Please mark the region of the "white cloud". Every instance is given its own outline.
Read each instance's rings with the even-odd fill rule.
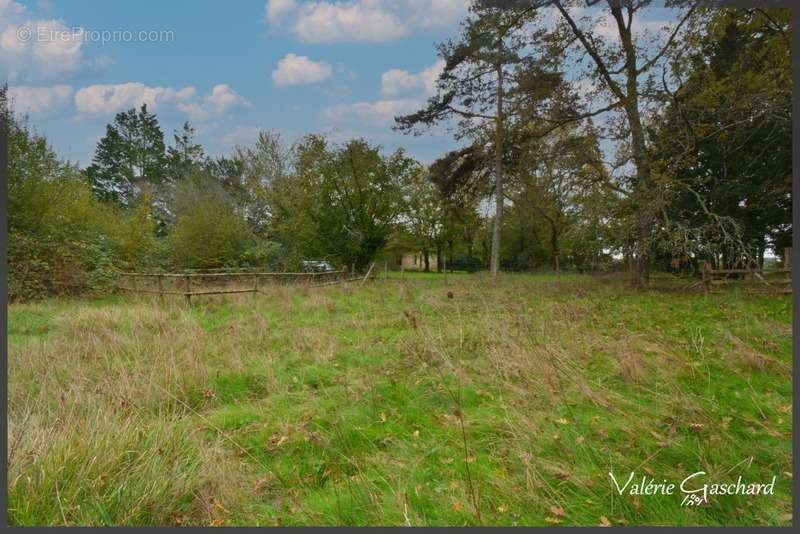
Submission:
[[[126,109],[138,107],[145,104],[152,109],[167,105],[172,105],[189,116],[192,121],[202,122],[212,117],[221,115],[230,110],[240,107],[250,107],[249,102],[226,84],[215,85],[211,92],[198,98],[195,87],[189,86],[179,89],[169,87],[151,86],[136,82],[130,82],[119,84],[92,85],[80,89],[75,93],[74,102],[78,112],[86,114],[106,114],[113,113]]]
[[[323,119],[330,123],[353,122],[376,127],[384,127],[393,125],[395,116],[411,113],[418,109],[422,103],[415,99],[389,99],[372,102],[361,102],[350,104],[344,104],[326,108],[322,112]]]
[[[159,86],[153,87],[134,82],[120,84],[103,84],[87,86],[77,91],[74,99],[77,110],[82,113],[92,114],[113,113],[127,108],[136,107],[145,104],[152,108],[157,108],[160,104],[187,101],[195,96],[195,88],[190,86],[177,90],[172,88]]]
[[[84,29],[79,27],[69,28],[62,19],[38,19],[26,10],[24,6],[12,0],[0,0],[0,77],[6,77],[12,82],[63,78],[63,76],[74,73],[91,64],[83,54]]]
[[[24,12],[24,7],[18,3],[13,0],[0,0],[0,16],[6,16],[18,14]]]
[[[268,0],[266,8],[266,20],[271,25],[276,25],[282,22],[284,18],[293,13],[297,10],[297,6],[295,0]]]
[[[285,87],[297,85],[304,85],[320,83],[330,78],[333,71],[330,65],[324,62],[316,62],[305,56],[298,56],[290,52],[287,56],[280,60],[276,68],[272,73],[272,77],[274,84],[278,87]]]
[[[413,74],[406,70],[396,69],[392,69],[383,73],[381,77],[382,93],[383,97],[395,97],[399,95],[415,92],[420,92],[425,96],[431,96],[436,93],[436,83],[440,74],[444,67],[444,61],[439,59],[434,64],[420,72]]]
[[[286,27],[302,41],[312,43],[353,42],[379,42],[395,40],[406,36],[418,29],[453,26],[466,14],[470,0],[314,0],[298,3],[293,0],[268,0],[266,10],[266,20],[272,26]]]
[[[249,107],[250,103],[245,98],[238,94],[228,84],[219,84],[214,86],[211,93],[203,96],[202,100],[198,102],[184,103],[178,103],[177,108],[186,113],[194,121],[204,121],[213,116],[218,116],[230,110],[240,107]]]
[[[39,113],[56,106],[62,105],[68,103],[73,92],[72,88],[68,85],[60,84],[51,86],[9,86],[8,90],[11,97],[15,111],[26,113]],[[2,4],[0,4],[0,10],[2,10]]]

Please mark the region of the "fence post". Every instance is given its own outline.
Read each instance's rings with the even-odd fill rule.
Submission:
[[[191,305],[191,279],[190,275],[187,274],[185,277],[186,288],[186,292],[185,295],[187,304]]]
[[[710,290],[711,280],[711,273],[710,264],[708,260],[704,260],[702,272],[704,289],[704,293],[708,294]]]
[[[158,283],[159,298],[163,300],[163,275],[159,274],[157,279]]]
[[[374,267],[375,263],[376,262],[372,262],[366,274],[362,280],[360,284],[362,287],[369,277]]]
[[[258,273],[254,273],[254,293],[256,293],[256,295],[259,291],[259,282]]]

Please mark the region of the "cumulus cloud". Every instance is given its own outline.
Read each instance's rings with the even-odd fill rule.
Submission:
[[[388,99],[371,102],[361,102],[339,105],[323,109],[322,114],[323,119],[330,123],[355,122],[376,127],[385,127],[393,124],[395,116],[411,113],[420,107],[421,102],[415,99]]]
[[[272,26],[289,28],[300,40],[310,43],[354,42],[378,42],[395,40],[406,36],[416,30],[454,25],[465,15],[470,2],[469,0],[315,0],[299,3],[294,0],[267,0],[265,20]]]
[[[121,110],[146,104],[153,109],[164,103],[172,103],[190,100],[195,94],[195,88],[190,86],[177,90],[172,88],[156,86],[152,87],[136,82],[130,82],[119,84],[101,84],[88,86],[80,89],[75,93],[74,101],[77,109],[80,113],[95,114],[113,113]]]
[[[420,92],[425,96],[431,96],[436,93],[436,83],[439,76],[443,69],[445,64],[443,60],[437,60],[433,65],[417,73],[411,73],[406,70],[396,69],[392,69],[383,73],[381,77],[381,89],[383,97],[395,97],[402,94],[406,94],[414,92]]]
[[[294,13],[297,9],[297,5],[295,0],[268,0],[266,8],[266,20],[271,25],[276,25],[281,23],[288,16]]]
[[[299,85],[317,84],[330,78],[333,72],[332,68],[328,63],[322,62],[316,62],[305,56],[298,56],[290,52],[287,56],[280,60],[276,68],[272,73],[272,77],[274,84],[278,87],[285,87]]]
[[[238,94],[228,84],[219,84],[214,86],[210,94],[204,95],[202,99],[198,102],[182,103],[177,104],[178,109],[184,112],[194,121],[200,122],[208,119],[214,116],[218,116],[230,110],[240,107],[249,107],[250,103],[245,98]]]
[[[11,82],[22,81],[56,79],[74,73],[91,64],[86,58],[83,52],[84,29],[79,27],[68,28],[63,20],[38,18],[28,12],[24,6],[12,0],[0,0],[0,77],[4,74]]]
[[[10,86],[8,89],[15,110],[24,113],[40,113],[54,107],[69,103],[73,90],[69,85],[60,84],[51,86]],[[0,4],[0,9],[2,9],[2,4]]]

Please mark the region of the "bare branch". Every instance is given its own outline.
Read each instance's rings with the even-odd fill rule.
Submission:
[[[694,12],[697,7],[697,3],[694,3],[688,10],[684,17],[679,22],[665,44],[657,54],[650,60],[646,62],[641,68],[636,71],[637,75],[647,71],[650,68],[661,58],[672,45],[678,33],[683,25]]]

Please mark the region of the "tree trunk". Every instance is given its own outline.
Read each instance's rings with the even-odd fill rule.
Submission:
[[[496,129],[495,152],[495,213],[492,240],[490,267],[492,278],[496,280],[500,267],[500,245],[502,226],[504,197],[503,186],[503,97],[503,74],[502,63],[496,67],[498,79]]]
[[[437,264],[436,267],[437,273],[441,273],[442,271],[442,249],[441,245],[437,243],[436,248],[436,260]]]
[[[554,262],[554,266],[556,273],[560,273],[559,252],[559,248],[558,233],[555,224],[551,222],[551,249],[553,256]]]
[[[451,239],[449,240],[448,241],[448,258],[447,260],[449,268],[451,273],[453,272],[453,240]]]
[[[426,249],[423,250],[424,264],[424,272],[430,272],[429,257],[429,251]]]
[[[643,128],[638,103],[638,80],[636,52],[630,28],[624,28],[621,4],[610,3],[612,14],[618,22],[620,37],[626,59],[625,63],[626,81],[626,94],[623,100],[623,105],[630,128],[632,156],[636,170],[636,182],[634,186],[634,193],[637,197],[637,210],[636,221],[638,237],[636,245],[636,260],[634,286],[640,289],[646,287],[649,281],[651,237],[653,225],[653,210],[649,196],[650,170]]]

